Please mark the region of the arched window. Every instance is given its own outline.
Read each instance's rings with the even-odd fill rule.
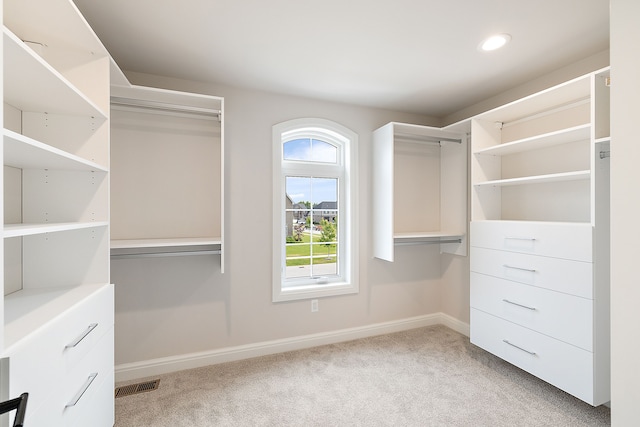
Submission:
[[[282,301],[358,292],[357,271],[357,245],[355,219],[356,174],[354,162],[357,144],[357,134],[334,122],[321,119],[297,119],[273,126],[274,209],[273,282],[273,301]]]

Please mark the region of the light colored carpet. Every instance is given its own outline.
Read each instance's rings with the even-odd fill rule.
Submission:
[[[444,326],[433,326],[403,332],[190,370],[154,377],[161,379],[158,390],[116,399],[116,427],[213,426],[514,426],[610,426],[610,410],[603,406],[594,408],[470,344],[468,338]],[[143,381],[138,380],[117,385],[123,385]]]

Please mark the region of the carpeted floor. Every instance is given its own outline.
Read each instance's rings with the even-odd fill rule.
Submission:
[[[468,338],[444,326],[433,326],[403,332],[185,371],[155,377],[161,379],[158,390],[116,399],[116,427],[213,426],[553,426],[610,426],[610,410],[603,406],[594,408],[470,344]],[[142,381],[136,380],[118,386]]]

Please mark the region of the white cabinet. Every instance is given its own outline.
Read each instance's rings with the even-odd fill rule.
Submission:
[[[373,213],[373,256],[388,261],[394,261],[394,244],[440,244],[441,251],[466,256],[467,216],[467,138],[464,132],[430,127],[392,122],[376,130],[373,135],[373,174],[372,181]]]
[[[603,404],[610,400],[609,331],[609,125],[608,69],[603,69],[479,115],[472,119],[471,168],[472,205],[470,235],[471,257],[471,341],[489,351],[593,405]]]
[[[0,382],[0,394],[9,398],[29,392],[26,423],[31,426],[71,425],[62,414],[74,411],[56,404],[53,412],[43,411],[51,395],[64,400],[71,393],[62,384],[71,384],[78,372],[69,366],[83,363],[100,365],[100,381],[87,388],[83,406],[99,409],[105,416],[91,425],[113,425],[113,397],[93,393],[100,387],[113,388],[113,333],[113,287],[109,283],[109,55],[79,12],[70,0],[8,0],[3,2],[3,198],[3,311],[0,333],[0,358],[4,359]],[[66,348],[71,340],[96,323],[78,348]]]
[[[113,85],[111,100],[111,248],[113,257],[167,256],[194,254],[221,254],[221,271],[224,267],[223,249],[224,171],[223,99],[218,97],[130,85]]]

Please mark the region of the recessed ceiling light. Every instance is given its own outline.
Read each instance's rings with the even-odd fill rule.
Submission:
[[[492,51],[500,48],[507,44],[511,39],[511,35],[504,33],[500,34],[494,35],[488,38],[481,43],[478,50],[485,51]]]

